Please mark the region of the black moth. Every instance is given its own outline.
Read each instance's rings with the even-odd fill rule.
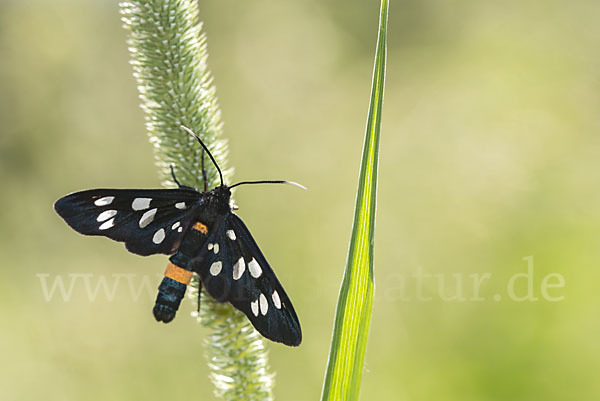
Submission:
[[[228,302],[245,314],[256,329],[266,338],[292,346],[300,345],[302,335],[299,321],[291,302],[277,278],[246,226],[230,207],[230,189],[237,185],[255,183],[294,183],[286,181],[259,181],[241,182],[229,187],[223,183],[222,174],[213,157],[199,138],[186,128],[182,127],[197,139],[218,170],[222,184],[209,191],[206,187],[206,175],[204,169],[205,189],[202,193],[192,188],[180,185],[172,171],[173,180],[180,186],[175,189],[93,189],[70,194],[58,200],[54,206],[55,211],[76,231],[85,235],[104,236],[124,243],[128,251],[143,256],[158,254],[172,255],[159,289],[153,313],[157,321],[170,322],[174,317],[194,271],[199,275],[201,284],[210,295],[220,302]]]

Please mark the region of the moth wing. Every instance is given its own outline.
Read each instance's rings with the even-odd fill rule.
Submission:
[[[171,254],[176,251],[201,202],[201,194],[195,190],[179,188],[180,189],[146,189],[138,190],[116,189],[92,189],[73,193],[59,199],[54,205],[55,210],[66,222],[72,228],[83,235],[104,236],[123,243],[130,252],[144,256],[155,254]]]
[[[221,303],[227,301],[246,315],[260,334],[269,339],[292,346],[300,345],[302,337],[300,323],[290,300],[269,264],[242,220],[236,215],[230,212],[220,221],[199,252],[194,264],[208,293]]]

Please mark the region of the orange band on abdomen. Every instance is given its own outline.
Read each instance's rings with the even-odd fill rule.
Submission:
[[[188,285],[192,278],[193,272],[182,268],[175,265],[169,262],[163,275],[183,284]]]

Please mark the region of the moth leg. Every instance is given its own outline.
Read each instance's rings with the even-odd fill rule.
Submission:
[[[173,164],[170,164],[170,170],[173,181],[177,184],[180,189],[182,186],[175,176]]]
[[[204,155],[205,151],[206,150],[202,149],[201,156],[201,166],[203,179],[204,185],[204,192],[207,192],[208,190],[207,172],[205,168],[204,159]]]
[[[197,309],[198,315],[200,312],[201,298],[202,286],[202,282],[200,278],[198,281],[198,290],[197,305]]]

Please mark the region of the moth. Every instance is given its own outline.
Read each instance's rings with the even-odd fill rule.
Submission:
[[[84,235],[103,236],[124,243],[129,252],[143,256],[158,254],[171,255],[161,283],[153,310],[155,320],[167,323],[172,321],[194,273],[198,274],[201,287],[218,302],[228,302],[245,314],[259,333],[270,340],[292,346],[298,346],[302,338],[300,323],[290,300],[272,269],[244,223],[233,211],[230,203],[231,189],[243,184],[282,183],[303,186],[289,181],[243,181],[230,186],[224,184],[221,170],[210,152],[198,136],[186,127],[182,127],[199,142],[203,149],[202,162],[206,151],[217,170],[222,184],[209,191],[207,187],[206,172],[203,165],[204,192],[179,184],[171,165],[172,178],[179,188],[169,189],[92,189],[69,194],[55,202],[54,209],[72,229]]]

